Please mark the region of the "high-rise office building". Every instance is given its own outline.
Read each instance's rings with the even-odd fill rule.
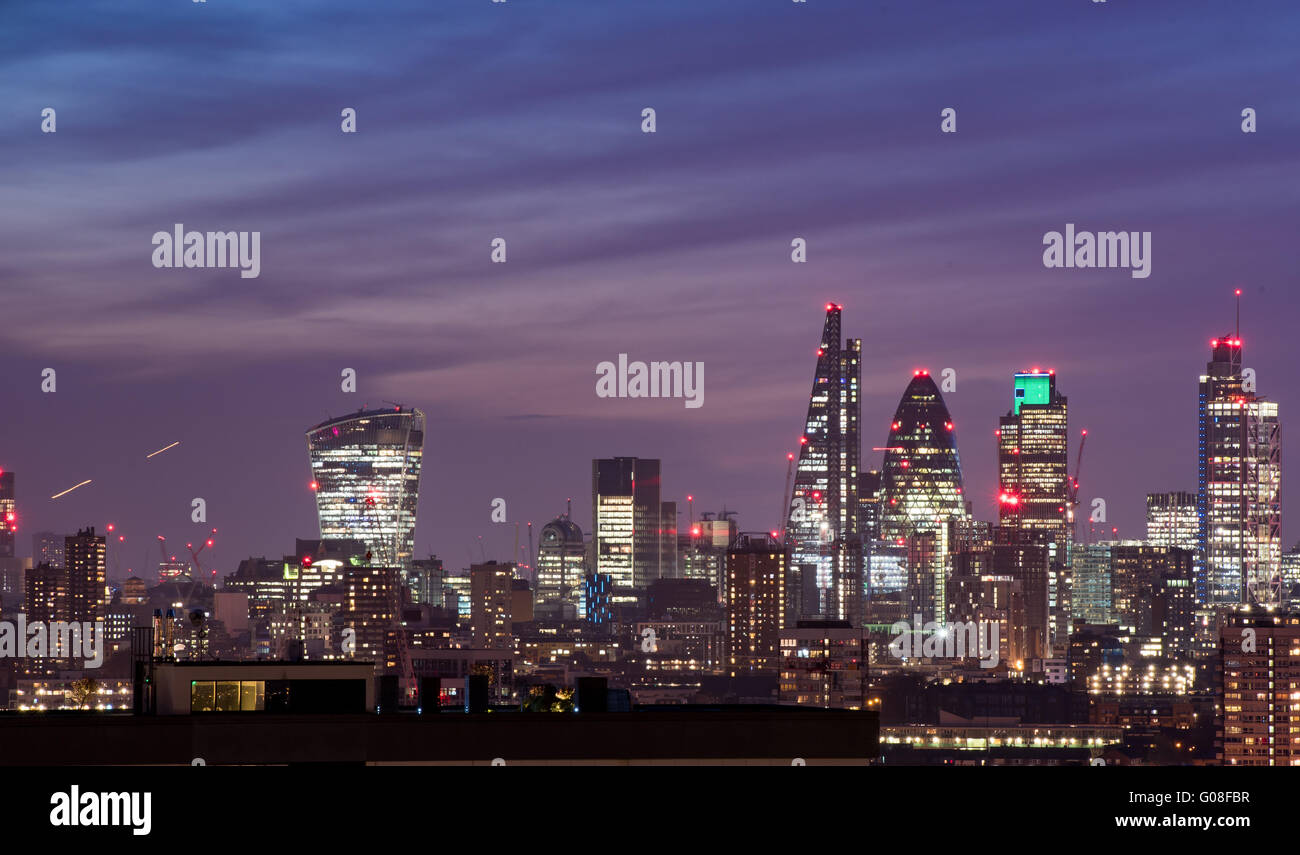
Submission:
[[[373,564],[409,568],[413,550],[426,416],[419,409],[398,408],[366,411],[320,423],[306,432],[321,538],[363,540],[371,551]]]
[[[444,606],[443,591],[443,582],[445,572],[443,560],[431,554],[427,559],[414,559],[407,574],[411,603],[429,604],[440,607]]]
[[[1037,659],[1051,657],[1054,651],[1052,643],[1052,617],[1049,594],[1049,581],[1052,565],[1048,546],[1040,542],[1027,542],[1023,532],[1010,531],[1004,535],[1000,526],[994,535],[997,540],[991,548],[992,575],[1019,582],[1023,598],[1023,646],[1025,658]]]
[[[675,503],[661,502],[660,460],[631,457],[592,460],[593,553],[596,573],[610,576],[614,590],[614,603],[635,601],[635,591],[644,589],[653,581],[665,575],[664,571],[675,566],[675,557],[665,560],[663,552],[667,546],[674,557],[676,550]],[[664,519],[665,512],[673,514],[673,519]],[[672,529],[671,540],[663,533]]]
[[[1198,453],[1198,499],[1199,546],[1205,564],[1197,572],[1197,591],[1200,601],[1211,605],[1277,602],[1280,586],[1280,427],[1277,403],[1264,400],[1256,393],[1254,372],[1243,368],[1241,339],[1236,335],[1211,340],[1212,358],[1200,379]]]
[[[1280,573],[1284,590],[1284,604],[1288,597],[1290,602],[1295,602],[1300,595],[1300,591],[1296,590],[1300,583],[1300,543],[1282,555],[1280,561]]]
[[[1223,710],[1217,734],[1221,747],[1220,759],[1224,766],[1300,766],[1300,702],[1295,698],[1300,682],[1300,614],[1258,607],[1241,606],[1224,614],[1219,639],[1220,682],[1223,688]]]
[[[65,538],[65,553],[70,619],[74,621],[93,621],[103,616],[103,610],[108,601],[106,589],[106,537],[96,534],[94,528],[90,527]]]
[[[1061,642],[1068,633],[1071,615],[1068,557],[1073,532],[1074,512],[1068,464],[1068,399],[1057,390],[1055,372],[1036,369],[1014,374],[1012,408],[1000,419],[997,434],[999,457],[999,524],[1006,542],[1040,543],[1047,546],[1050,564],[1048,586],[1051,640]],[[1020,537],[1007,536],[1014,530]]]
[[[892,420],[885,446],[881,479],[881,530],[883,538],[908,548],[908,599],[914,614],[918,609],[924,620],[945,623],[948,617],[946,585],[950,572],[950,558],[966,513],[955,428],[939,390],[927,370],[915,370]]]
[[[713,587],[721,602],[725,596],[726,584],[726,552],[738,534],[738,526],[734,517],[735,513],[724,509],[721,513],[704,512],[699,519],[693,520],[689,530],[679,538],[680,548],[681,578],[705,581]]]
[[[842,306],[828,303],[800,448],[785,535],[792,552],[790,574],[792,606],[800,615],[857,621],[861,583],[861,557],[860,542],[853,554],[851,544],[859,540],[858,478],[861,449],[860,432],[860,408],[861,339],[841,340]]]
[[[873,541],[881,538],[881,490],[882,478],[880,470],[868,470],[859,474],[858,495],[859,518],[858,529],[864,541]]]
[[[673,501],[661,502],[659,537],[660,535],[659,554],[659,567],[658,578],[681,578],[679,563],[679,534],[677,520],[677,503]],[[647,580],[646,587],[654,580]]]
[[[580,610],[586,569],[586,550],[582,530],[567,513],[550,521],[541,529],[537,560],[536,609],[539,614],[565,619],[574,619]]]
[[[0,469],[0,559],[16,557],[16,545],[17,515],[15,489],[15,477],[13,472]]]
[[[1127,542],[1111,545],[1111,569],[1114,615],[1117,622],[1139,636],[1149,638],[1164,637],[1165,611],[1171,611],[1170,620],[1185,621],[1189,634],[1193,621],[1190,607],[1181,600],[1182,593],[1191,594],[1194,577],[1194,552],[1180,548]],[[1168,602],[1156,602],[1167,595],[1172,598]],[[1183,617],[1173,617],[1172,612],[1180,613],[1185,610]]]
[[[1195,552],[1199,549],[1199,524],[1196,494],[1188,491],[1147,494],[1146,541],[1149,545],[1175,547]]]
[[[726,606],[726,672],[731,677],[764,673],[777,674],[781,664],[781,633],[785,626],[787,573],[789,557],[786,546],[767,534],[743,533],[737,537],[727,555],[728,583]]]
[[[997,433],[999,454],[999,525],[1005,528],[1044,532],[1057,560],[1064,561],[1072,513],[1068,467],[1068,400],[1057,391],[1055,373],[1035,370],[1014,375],[1013,408],[1000,419]]]
[[[1091,625],[1108,625],[1116,622],[1112,601],[1111,546],[1103,544],[1075,545],[1072,550],[1072,619]]]

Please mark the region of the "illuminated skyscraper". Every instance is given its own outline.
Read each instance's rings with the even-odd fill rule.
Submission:
[[[593,459],[592,465],[593,553],[596,573],[611,576],[614,603],[629,602],[635,598],[634,589],[645,589],[651,582],[668,574],[675,565],[676,536],[675,503],[661,502],[660,460],[618,456],[611,459]],[[674,554],[665,557],[660,553],[667,548]],[[664,519],[665,514],[672,514],[673,519]],[[671,539],[664,533],[672,530]]]
[[[1093,625],[1105,625],[1115,622],[1112,600],[1113,594],[1110,545],[1075,545],[1072,551],[1072,618]]]
[[[537,560],[536,607],[538,613],[563,618],[574,619],[581,609],[584,581],[586,573],[586,552],[582,530],[566,513],[542,526]]]
[[[1013,408],[999,422],[998,438],[999,456],[999,525],[1005,528],[1045,532],[1059,560],[1063,560],[1068,538],[1070,506],[1068,463],[1068,431],[1067,398],[1057,391],[1055,373],[1035,371],[1015,374]]]
[[[948,615],[946,584],[950,573],[949,558],[954,550],[957,532],[966,514],[955,427],[938,388],[927,370],[917,370],[905,391],[890,426],[884,454],[881,481],[881,537],[908,548],[908,591],[909,613],[921,613],[926,621],[946,622]]]
[[[408,568],[412,557],[425,425],[425,416],[419,409],[400,408],[366,411],[324,422],[307,431],[310,459],[322,539],[355,539],[365,542],[372,553],[373,565]]]
[[[1198,454],[1198,502],[1199,544],[1204,564],[1197,569],[1197,600],[1210,605],[1277,602],[1281,552],[1280,529],[1280,427],[1277,403],[1265,401],[1256,394],[1254,371],[1242,367],[1242,341],[1237,335],[1211,340],[1212,358],[1200,380]]]
[[[15,557],[15,534],[17,526],[15,496],[15,480],[13,472],[0,470],[0,559]]]
[[[859,533],[860,385],[861,339],[849,339],[841,345],[841,306],[828,303],[821,341],[816,353],[817,361],[787,521],[786,541],[792,551],[790,579],[792,606],[800,615],[856,620],[860,596],[862,565]]]
[[[1146,542],[1154,546],[1175,547],[1195,552],[1198,548],[1199,526],[1196,495],[1189,492],[1171,492],[1165,493],[1147,494]]]
[[[1072,532],[1073,511],[1068,470],[1068,399],[1057,391],[1055,372],[1035,370],[1015,374],[1012,410],[1000,419],[997,433],[999,453],[999,524],[1004,542],[1037,543],[1047,546],[1050,565],[1047,577],[1051,641],[1060,641],[1069,631],[1071,612],[1066,564]]]

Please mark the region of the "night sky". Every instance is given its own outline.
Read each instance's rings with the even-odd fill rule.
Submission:
[[[515,527],[490,522],[492,498],[506,498],[509,521],[545,523],[573,496],[575,520],[590,529],[590,458],[623,455],[663,458],[665,500],[696,494],[698,510],[736,509],[745,531],[777,525],[786,465],[802,428],[826,301],[843,303],[846,334],[864,339],[863,466],[877,467],[892,413],[915,368],[957,371],[958,389],[947,398],[976,515],[995,519],[995,427],[1011,403],[1011,374],[1035,366],[1056,369],[1074,433],[1089,428],[1081,500],[1103,497],[1122,537],[1142,537],[1146,492],[1196,488],[1196,397],[1211,338],[1233,330],[1233,288],[1242,287],[1245,364],[1257,370],[1260,393],[1282,404],[1285,486],[1300,478],[1292,448],[1300,418],[1295,248],[1300,196],[1300,11],[1293,2],[1023,0],[875,2],[864,0],[532,0],[47,2],[6,0],[0,19],[0,464],[17,473],[22,555],[33,531],[115,523],[128,541],[111,565],[154,573],[157,533],[180,545],[217,526],[216,566],[223,575],[249,554],[278,556],[317,533],[304,431],[330,416],[389,401],[422,408],[429,418],[416,550],[464,567],[483,536],[488,558],[509,559]],[[595,397],[596,364],[619,356],[705,363],[705,405]],[[1152,231],[1153,271],[1044,269],[1042,235],[1070,222],[1082,229]],[[191,230],[260,230],[262,271],[153,269],[150,236],[179,222]],[[1300,515],[1284,513],[1284,549],[1300,538]],[[491,239],[508,239],[508,264],[489,263]],[[793,237],[809,240],[808,264],[790,262]],[[208,525],[190,522],[190,499],[207,500]],[[342,108],[358,110],[358,134],[340,133]],[[57,108],[57,134],[39,132],[43,107]],[[939,133],[943,108],[958,110],[958,133]],[[1259,133],[1241,133],[1242,108],[1257,109]],[[658,133],[641,133],[641,108],[656,108]],[[358,371],[358,393],[340,391],[340,371]],[[57,393],[40,392],[44,367],[57,369]],[[89,477],[93,483],[55,501],[48,497]]]

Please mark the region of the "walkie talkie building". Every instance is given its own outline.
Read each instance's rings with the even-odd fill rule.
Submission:
[[[307,432],[313,487],[316,497],[321,539],[349,538],[364,541],[372,554],[372,565],[408,568],[412,557],[425,425],[425,416],[419,409],[398,408],[364,411],[320,423]]]

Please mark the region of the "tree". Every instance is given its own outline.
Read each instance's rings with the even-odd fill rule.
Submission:
[[[87,677],[73,683],[69,695],[72,702],[76,708],[88,708],[96,697],[99,685],[95,679]]]

